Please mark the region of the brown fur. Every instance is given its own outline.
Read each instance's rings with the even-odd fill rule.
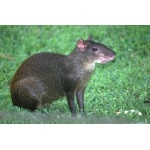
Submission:
[[[12,101],[14,105],[28,109],[32,111],[48,103],[49,104],[58,99],[64,96],[67,96],[68,105],[72,115],[76,115],[76,109],[74,103],[74,94],[76,94],[79,107],[81,112],[84,112],[84,103],[83,99],[84,95],[84,91],[87,84],[95,67],[95,63],[105,57],[105,61],[109,61],[113,59],[116,54],[111,50],[105,46],[99,43],[93,42],[90,38],[85,41],[81,39],[77,42],[77,46],[71,54],[67,56],[59,54],[45,52],[33,55],[23,62],[16,72],[11,82],[11,86],[10,86]],[[99,48],[98,51],[92,50],[93,46]]]

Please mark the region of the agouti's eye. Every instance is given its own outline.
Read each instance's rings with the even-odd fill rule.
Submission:
[[[97,48],[92,48],[92,51],[97,51],[99,49]]]

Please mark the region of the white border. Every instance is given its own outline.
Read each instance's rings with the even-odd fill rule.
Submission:
[[[38,0],[1,0],[0,3],[0,24],[4,25],[8,24],[15,25],[68,25],[136,25],[134,24],[143,25],[150,25],[149,13],[150,14],[149,4],[148,0],[121,0],[94,0],[90,1],[80,0]]]
[[[98,125],[93,125],[0,125],[0,140],[1,142],[0,147],[3,147],[3,150],[8,149],[13,149],[17,150],[24,149],[34,149],[38,150],[45,149],[63,149],[67,150],[74,149],[74,150],[79,149],[91,149],[89,150],[101,149],[105,150],[106,149],[113,150],[111,149],[120,150],[142,150],[140,149],[146,150],[149,146],[149,138],[148,138],[150,134],[149,125]]]

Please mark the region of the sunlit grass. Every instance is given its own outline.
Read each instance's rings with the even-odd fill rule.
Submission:
[[[1,118],[0,123],[150,123],[150,107],[148,103],[144,105],[144,101],[150,102],[150,30],[150,26],[0,26],[0,92],[0,116]],[[13,106],[10,97],[9,86],[11,79],[19,65],[28,57],[35,53],[45,51],[68,54],[74,49],[76,42],[79,38],[87,39],[88,35],[93,35],[93,39],[103,43],[114,50],[117,54],[116,60],[103,65],[97,64],[96,69],[87,87],[85,94],[85,108],[87,113],[87,117],[81,119],[80,115],[75,119],[71,118],[65,98],[55,102],[49,107],[32,113],[24,109],[20,109]],[[123,113],[129,110],[138,110],[142,115],[135,113]]]

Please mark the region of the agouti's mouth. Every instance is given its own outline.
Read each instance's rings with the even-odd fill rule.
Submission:
[[[103,64],[108,62],[109,61],[113,60],[115,57],[116,56],[107,56],[105,57],[99,57],[96,61],[96,63],[102,63]]]

